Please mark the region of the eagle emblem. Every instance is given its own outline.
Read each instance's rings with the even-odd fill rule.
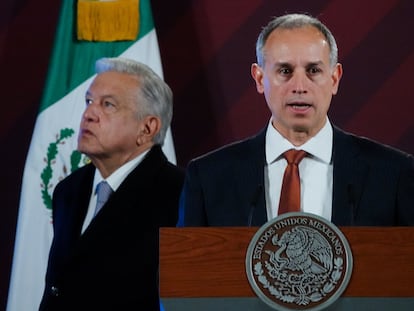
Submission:
[[[352,259],[349,246],[338,228],[329,222],[315,215],[303,213],[289,213],[279,217],[263,226],[256,234],[250,243],[246,258],[246,269],[249,280],[254,290],[265,302],[279,310],[283,308],[299,310],[310,310],[321,304],[332,303],[344,290],[349,280],[352,267]]]

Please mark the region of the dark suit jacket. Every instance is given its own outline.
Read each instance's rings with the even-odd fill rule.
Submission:
[[[414,225],[414,160],[413,156],[370,140],[347,133],[334,126],[333,137],[333,189],[332,222],[339,226],[383,226]],[[180,218],[177,226],[261,226],[267,221],[264,186],[265,146],[265,128],[256,136],[224,147],[193,160],[189,163],[180,202]]]
[[[162,226],[175,226],[177,220],[179,196],[184,178],[184,172],[167,161],[159,146],[154,146],[139,165],[127,177],[113,194],[82,235],[81,230],[86,214],[92,189],[95,167],[90,165],[80,168],[57,185],[53,197],[53,219],[54,237],[49,256],[45,291],[39,310],[159,310],[158,274],[159,236],[158,229]]]

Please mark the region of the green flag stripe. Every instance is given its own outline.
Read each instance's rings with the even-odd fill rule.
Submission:
[[[58,23],[54,46],[51,57],[44,91],[40,106],[39,113],[55,103],[95,73],[94,72],[94,64],[96,59],[103,57],[113,57],[118,56],[131,46],[135,41],[100,42],[78,41],[76,38],[76,12],[77,0],[62,0],[62,4],[61,15]],[[137,41],[154,28],[150,0],[140,0],[140,30]]]

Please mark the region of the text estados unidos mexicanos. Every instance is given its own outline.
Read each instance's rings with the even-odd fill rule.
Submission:
[[[343,246],[337,235],[328,227],[324,224],[316,220],[302,217],[296,217],[294,218],[287,218],[277,222],[273,226],[268,228],[260,237],[254,249],[253,254],[253,259],[260,260],[264,246],[271,237],[277,233],[277,230],[279,230],[289,226],[300,225],[304,225],[315,228],[319,231],[324,234],[327,239],[330,240],[335,250],[336,255],[340,256],[344,254]]]

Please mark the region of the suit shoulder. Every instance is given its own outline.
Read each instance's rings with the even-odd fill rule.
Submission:
[[[265,133],[261,132],[254,136],[249,137],[245,139],[235,141],[215,149],[191,160],[190,163],[206,164],[211,163],[219,164],[221,161],[231,159],[232,161],[245,160],[247,154],[249,158],[252,154],[259,155],[264,154],[264,134]]]
[[[351,133],[343,132],[346,136],[349,139],[356,145],[361,153],[366,156],[373,160],[377,159],[381,161],[385,161],[410,162],[414,161],[414,156],[411,154],[402,150],[387,144],[382,143],[378,141],[367,137],[357,135]]]
[[[94,173],[95,168],[92,164],[88,164],[86,165],[81,167],[77,169],[65,177],[56,185],[56,189],[60,189],[60,188],[69,186],[70,185],[77,187],[81,180],[88,176],[92,178]]]
[[[178,180],[184,180],[185,172],[185,170],[181,167],[168,161],[167,161],[165,166],[164,167],[164,173],[171,177],[172,178]]]

